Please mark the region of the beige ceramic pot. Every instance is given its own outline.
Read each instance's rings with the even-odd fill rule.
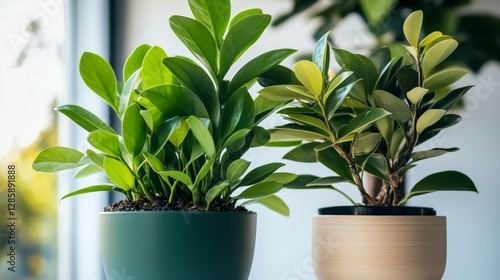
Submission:
[[[407,215],[403,216],[381,215],[319,215],[313,217],[312,252],[314,270],[318,280],[354,280],[358,279],[383,280],[438,280],[442,278],[446,264],[446,218],[441,216],[419,216]]]

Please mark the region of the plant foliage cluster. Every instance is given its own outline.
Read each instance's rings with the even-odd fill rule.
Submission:
[[[249,170],[250,162],[241,157],[250,149],[266,144],[270,138],[269,133],[258,124],[276,109],[279,103],[265,101],[261,96],[253,100],[248,90],[258,76],[272,69],[295,51],[290,49],[279,49],[266,52],[252,59],[239,69],[234,69],[233,65],[259,38],[271,21],[271,16],[263,13],[260,9],[245,10],[231,18],[230,0],[188,0],[194,18],[173,15],[170,19],[170,26],[176,35],[194,56],[196,60],[178,56],[168,56],[164,50],[157,46],[141,45],[128,57],[123,69],[123,87],[118,83],[115,73],[106,60],[96,54],[85,52],[81,58],[79,68],[81,76],[88,87],[105,101],[121,121],[121,134],[88,110],[77,105],[62,105],[55,109],[89,132],[87,140],[91,147],[83,152],[67,147],[52,147],[41,152],[32,165],[37,171],[53,172],[80,167],[76,178],[103,171],[110,181],[101,184],[87,187],[67,194],[63,198],[79,194],[98,191],[117,191],[124,194],[128,200],[166,200],[172,204],[176,196],[182,195],[190,197],[195,205],[200,205],[209,210],[215,200],[233,208],[239,199],[249,203],[258,202],[284,215],[288,215],[288,208],[282,200],[274,195],[283,185],[295,179],[296,175],[277,171],[283,163],[270,163]],[[231,80],[227,77],[230,70],[236,72]]]
[[[462,118],[450,111],[456,103],[471,87],[467,86],[453,89],[451,85],[460,79],[468,72],[464,69],[447,63],[447,59],[458,46],[457,41],[441,32],[434,32],[420,40],[423,12],[415,11],[404,22],[403,31],[409,44],[404,46],[408,54],[394,59],[387,48],[381,48],[368,57],[340,49],[332,49],[336,60],[342,68],[334,75],[330,75],[330,50],[327,33],[316,44],[312,61],[303,60],[296,63],[292,70],[280,69],[281,74],[272,73],[264,75],[260,80],[265,87],[259,93],[266,98],[291,104],[279,111],[289,123],[272,130],[272,141],[297,145],[284,158],[301,162],[320,162],[337,175],[320,178],[304,175],[288,186],[294,188],[332,188],[346,195],[333,185],[346,182],[354,184],[361,194],[362,202],[367,205],[403,205],[410,197],[436,191],[460,190],[478,192],[469,177],[457,171],[444,171],[431,174],[415,184],[409,193],[402,197],[400,191],[407,171],[423,160],[459,150],[456,148],[436,148],[428,150],[416,150],[417,146],[431,139],[442,130],[458,123]],[[365,172],[382,180],[382,186],[378,194],[369,194],[363,182],[363,176]]]

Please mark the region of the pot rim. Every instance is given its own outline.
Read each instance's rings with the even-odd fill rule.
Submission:
[[[99,215],[142,215],[146,214],[151,215],[187,215],[185,214],[194,215],[255,215],[258,213],[251,211],[179,211],[175,210],[167,211],[144,211],[103,211],[99,212]]]
[[[333,206],[329,207],[318,208],[318,215],[357,215],[380,216],[436,216],[436,212],[433,208],[427,207],[405,206]]]

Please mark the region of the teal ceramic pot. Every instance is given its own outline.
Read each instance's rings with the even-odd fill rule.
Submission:
[[[253,259],[256,230],[256,213],[250,212],[196,212],[174,211],[146,211],[142,212],[106,212],[100,213],[100,226],[102,259],[107,280],[122,280],[126,279],[149,280],[242,280],[248,279]]]

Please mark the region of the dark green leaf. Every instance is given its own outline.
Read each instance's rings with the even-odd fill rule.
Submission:
[[[383,155],[377,154],[372,154],[366,162],[364,169],[367,172],[378,178],[389,181],[389,176],[388,176],[386,168],[387,168],[387,164],[386,160]]]
[[[328,148],[317,152],[318,160],[320,162],[326,167],[333,171],[338,175],[344,178],[349,181],[353,182],[352,172],[346,160],[333,148]]]
[[[423,151],[421,151],[413,153],[412,158],[411,157],[413,163],[414,162],[428,158],[436,157],[445,154],[449,152],[454,152],[460,150],[457,148],[450,148],[446,149],[442,148],[434,148],[434,149]]]
[[[311,182],[306,185],[306,187],[328,186],[332,186],[332,185],[340,183],[344,183],[349,182],[349,181],[342,177],[332,176],[328,177],[326,177],[320,178]]]
[[[323,77],[327,80],[330,64],[330,50],[328,42],[329,32],[325,34],[316,42],[312,57],[312,61],[317,65],[321,72]]]
[[[337,142],[342,142],[348,139],[352,134],[359,133],[363,131],[372,125],[378,120],[386,116],[390,115],[390,113],[380,108],[374,108],[358,115],[353,119],[349,123],[349,124],[344,132],[342,137]]]
[[[234,198],[241,199],[243,198],[246,199],[258,198],[266,196],[271,195],[281,190],[282,186],[282,185],[276,182],[271,181],[269,182],[261,182],[249,187],[237,196]]]
[[[396,120],[401,123],[405,123],[412,119],[412,113],[410,107],[402,100],[390,93],[386,91],[380,90],[375,90],[374,95],[374,99],[375,103],[378,107],[382,108],[391,113]]]
[[[186,121],[194,135],[198,141],[209,158],[214,158],[216,154],[215,145],[212,136],[207,128],[200,119],[194,116],[189,116]]]
[[[302,144],[293,149],[286,154],[285,154],[283,158],[286,159],[295,161],[300,162],[317,162],[316,152],[315,149],[318,144],[317,142],[312,142],[308,143]]]
[[[221,119],[221,136],[223,140],[228,137],[234,132],[243,129],[249,129],[252,127],[255,117],[255,109],[252,98],[248,92],[246,88],[242,88],[234,93],[227,101],[222,112]]]
[[[135,104],[131,104],[125,112],[122,124],[122,129],[123,141],[126,149],[134,156],[138,155],[142,150],[145,144],[147,135],[146,130],[146,124],[140,112],[140,108]]]
[[[242,180],[240,184],[241,186],[245,186],[254,184],[260,182],[284,165],[283,163],[270,163],[258,167],[250,171]]]
[[[229,0],[220,0],[216,1],[210,0],[188,0],[191,11],[197,20],[204,24],[209,30],[211,30],[214,36],[217,40],[217,42],[221,42],[224,34],[228,25],[230,19],[231,9],[231,4]]]

